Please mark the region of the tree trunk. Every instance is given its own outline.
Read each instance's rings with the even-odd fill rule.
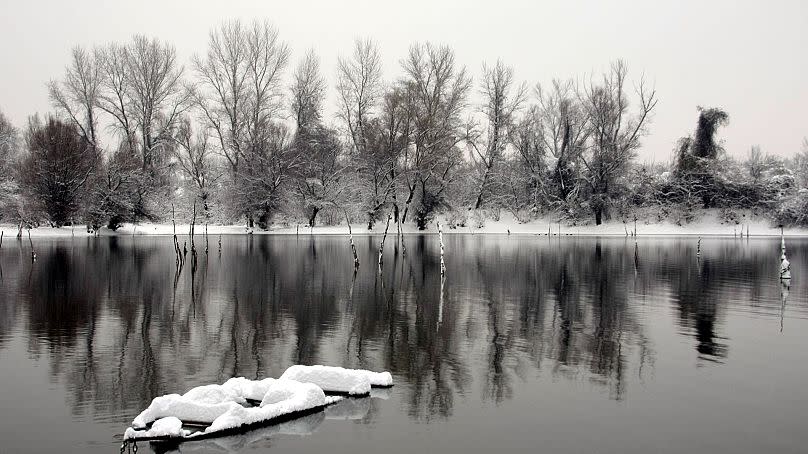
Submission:
[[[311,214],[309,217],[309,226],[312,227],[315,225],[316,217],[320,210],[318,207],[313,207],[312,210]]]
[[[599,207],[595,209],[595,217],[596,225],[601,225],[602,223],[602,212],[603,212],[602,208]]]

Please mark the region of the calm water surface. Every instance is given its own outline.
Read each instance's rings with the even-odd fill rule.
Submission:
[[[362,266],[355,277],[346,237],[224,236],[221,251],[212,236],[208,255],[202,252],[195,270],[188,264],[177,276],[171,238],[84,238],[34,241],[39,260],[31,264],[28,242],[3,241],[0,261],[0,452],[117,452],[122,431],[153,397],[239,376],[251,378],[275,377],[292,364],[324,364],[392,371],[396,387],[293,422],[233,437],[181,445],[182,452],[405,453],[418,452],[679,453],[805,453],[808,443],[808,240],[788,241],[794,277],[788,289],[777,280],[779,239],[705,239],[698,259],[695,238],[608,239],[446,235],[447,277],[440,279],[437,237],[406,236],[406,255],[388,239],[383,272],[375,266],[379,237],[357,237]]]

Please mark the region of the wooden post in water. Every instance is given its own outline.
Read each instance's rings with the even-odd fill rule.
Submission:
[[[173,238],[175,250],[176,258],[177,265],[178,267],[182,265],[182,257],[181,250],[179,246],[178,239],[176,232],[176,227],[175,210],[173,202],[172,205],[172,214],[173,234]]]
[[[343,210],[346,218],[346,222],[348,227],[349,233],[349,241],[351,249],[353,254],[354,260],[354,270],[358,269],[360,265],[355,245],[353,239],[351,225],[346,210]]]
[[[444,276],[446,270],[444,258],[444,251],[445,251],[442,233],[441,223],[437,220],[437,225],[439,238],[440,248],[440,256],[441,276]]]
[[[0,250],[2,247],[3,238],[4,234],[4,231],[0,231]]]
[[[402,248],[402,257],[406,257],[406,249],[405,240],[403,234],[403,230],[401,224],[401,217],[400,215],[397,221],[398,229],[398,236],[399,236]]]
[[[699,237],[697,245],[697,258],[700,257],[700,253],[701,237]]]
[[[384,246],[388,232],[391,219],[392,219],[392,212],[390,212],[387,219],[386,226],[383,236],[382,240],[380,243],[378,257],[378,262],[379,272],[381,272],[383,261],[383,252]]]
[[[781,252],[780,279],[790,281],[791,276],[790,267],[790,263],[787,258],[786,253],[786,249],[783,228],[781,225]]]

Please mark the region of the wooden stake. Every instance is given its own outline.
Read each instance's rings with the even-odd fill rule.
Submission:
[[[442,234],[442,230],[439,220],[437,223],[438,231],[440,246],[440,256],[441,276],[444,276],[446,268],[445,269],[444,252],[444,246]]]
[[[378,262],[379,272],[381,272],[383,261],[383,252],[384,246],[388,232],[391,219],[392,219],[392,212],[388,214],[386,226],[382,240],[380,244],[378,256]]]
[[[357,269],[360,265],[355,245],[353,239],[351,225],[347,213],[344,209],[344,212],[349,232],[349,240],[354,259],[354,269]]]

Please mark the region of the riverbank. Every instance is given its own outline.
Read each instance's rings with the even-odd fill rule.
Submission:
[[[509,214],[503,213],[499,221],[487,219],[482,227],[469,226],[450,228],[444,216],[439,216],[445,234],[526,234],[535,235],[572,236],[625,236],[633,231],[635,226],[616,221],[606,222],[600,225],[569,226],[551,218],[539,219],[526,223],[519,223]],[[652,223],[638,222],[636,228],[638,236],[717,236],[732,237],[749,232],[752,237],[780,235],[780,229],[765,218],[747,216],[741,224],[720,223],[716,212],[705,212],[694,222],[681,226],[670,223]],[[207,225],[208,235],[262,234],[291,235],[299,234],[334,235],[348,235],[347,225],[309,227],[301,224],[288,226],[274,225],[267,230],[250,229],[242,225]],[[173,224],[126,224],[114,231],[103,228],[97,233],[101,236],[173,235],[174,229]],[[42,227],[30,229],[31,238],[91,236],[83,226],[69,227],[60,228]],[[351,228],[354,235],[383,234],[385,225],[380,221],[369,231],[365,223],[352,223]],[[404,234],[434,233],[438,230],[434,222],[423,232],[411,223],[401,226]],[[14,239],[18,230],[16,225],[4,224],[0,226],[6,240]],[[785,228],[785,236],[808,236],[808,228]],[[188,235],[189,224],[176,224],[177,235]],[[196,235],[205,234],[205,225],[196,225]],[[389,234],[396,233],[398,227],[391,223]],[[27,238],[29,230],[23,229],[23,237]]]

